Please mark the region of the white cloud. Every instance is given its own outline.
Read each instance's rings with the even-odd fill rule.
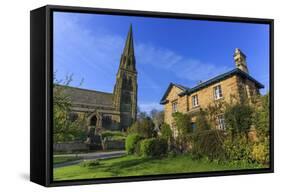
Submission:
[[[162,69],[170,71],[174,75],[181,79],[193,81],[205,80],[224,72],[228,71],[230,67],[218,67],[217,65],[207,62],[202,61],[199,59],[190,58],[179,54],[172,50],[165,48],[157,47],[150,44],[138,44],[136,47],[136,54],[138,57],[138,62],[148,65],[152,65]]]
[[[156,102],[149,102],[145,103],[142,103],[138,104],[141,111],[143,111],[147,113],[150,113],[152,109],[161,110],[163,110],[163,106]]]

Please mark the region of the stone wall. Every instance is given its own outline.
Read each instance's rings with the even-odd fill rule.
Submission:
[[[53,144],[53,151],[56,152],[64,152],[81,151],[88,150],[88,148],[87,144],[86,144],[82,142],[68,142],[64,143],[57,143]]]
[[[103,150],[124,150],[125,148],[125,140],[106,140],[108,141],[103,141]]]
[[[186,96],[179,97],[178,94],[182,92],[182,90],[175,86],[173,86],[170,91],[166,98],[169,102],[164,106],[165,113],[164,114],[164,121],[169,124],[173,123],[172,122],[172,104],[173,102],[177,102],[178,104],[178,112],[183,112],[181,113],[187,112],[188,108],[188,96],[184,95]]]
[[[172,120],[173,122],[172,113],[172,103],[177,101],[178,105],[178,112],[186,113],[188,112],[191,114],[198,112],[200,108],[206,109],[208,105],[209,105],[215,102],[216,101],[214,97],[214,87],[218,85],[221,85],[222,92],[222,96],[223,96],[220,100],[227,101],[225,102],[230,102],[232,96],[238,96],[239,92],[239,88],[238,84],[239,80],[236,75],[235,75],[231,77],[214,84],[211,85],[191,94],[192,95],[186,95],[181,97],[177,95],[183,91],[175,86],[171,89],[169,94],[168,94],[166,99],[169,101],[166,103],[164,108],[165,112],[164,118],[165,122],[172,126]],[[197,107],[193,107],[192,104],[192,96],[194,95],[198,95],[198,101],[199,105]],[[193,116],[192,120],[194,121],[195,119]]]

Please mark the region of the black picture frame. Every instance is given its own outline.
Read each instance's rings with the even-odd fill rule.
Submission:
[[[130,10],[124,10],[97,8],[79,7],[49,5],[33,10],[30,13],[30,68],[30,121],[30,179],[31,181],[44,186],[56,186],[109,183],[171,179],[219,176],[266,173],[274,173],[274,120],[274,76],[274,19],[268,19],[222,16],[189,14],[177,13],[157,12]],[[205,172],[177,174],[171,174],[152,176],[136,176],[112,178],[92,179],[61,181],[53,181],[52,174],[52,142],[52,91],[53,69],[53,52],[52,48],[53,44],[53,11],[88,13],[135,16],[165,18],[187,19],[200,20],[217,21],[236,22],[249,23],[270,24],[270,104],[270,168],[240,170]]]

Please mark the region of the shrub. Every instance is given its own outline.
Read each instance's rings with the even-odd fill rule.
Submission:
[[[125,146],[126,150],[128,154],[134,154],[136,151],[137,143],[143,138],[140,135],[136,134],[131,134],[127,136]]]
[[[206,112],[201,110],[200,110],[199,114],[197,116],[195,126],[195,132],[199,132],[203,131],[210,130],[210,126],[207,120],[206,116]]]
[[[166,154],[167,154],[168,146],[167,142],[165,139],[155,138],[149,138],[151,139],[146,139],[141,141],[140,144],[140,154],[145,157],[160,157]]]
[[[153,122],[151,118],[150,117],[146,117],[137,121],[129,128],[128,132],[131,133],[135,133],[140,135],[140,136],[144,138],[149,138],[157,136],[154,128],[155,127]]]
[[[172,131],[169,125],[169,124],[164,123],[161,127],[160,134],[161,132],[161,138],[168,140],[170,140],[172,137]]]
[[[187,138],[190,133],[192,133],[191,117],[189,115],[178,112],[172,114],[173,118],[174,119],[177,132],[176,137],[177,137],[176,140],[175,144],[179,147],[180,152],[182,152],[186,151],[187,145],[186,146],[187,140]]]
[[[237,135],[233,138],[232,139],[229,135],[228,137],[224,142],[224,148],[227,159],[233,161],[239,161],[252,162],[251,156],[252,146],[250,142],[248,142],[247,138],[248,137],[243,134],[238,134],[240,135]]]
[[[100,165],[100,162],[97,158],[96,160],[85,160],[80,163],[80,166],[83,167],[88,167],[88,168]]]
[[[239,103],[232,106],[228,106],[226,109],[224,116],[225,116],[225,119],[227,130],[231,132],[232,135],[235,135],[241,133],[247,134],[248,130],[249,131],[252,124],[252,119],[253,109],[249,106],[245,104],[239,104]]]
[[[264,139],[266,140],[263,142],[257,143],[256,142],[253,146],[251,154],[253,160],[258,163],[264,164],[268,164],[269,162],[269,144],[268,139]]]
[[[125,138],[125,133],[120,131],[105,131],[101,133],[102,138],[104,139],[111,140],[125,140],[126,136]]]
[[[205,156],[206,157],[211,160],[219,159],[221,160],[225,159],[225,155],[223,146],[224,138],[225,137],[222,131],[216,130],[208,130],[210,131],[205,131],[198,133],[194,134],[192,137],[193,142],[192,143],[192,154],[193,158],[200,158]]]

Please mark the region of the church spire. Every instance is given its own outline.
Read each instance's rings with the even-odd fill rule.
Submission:
[[[134,50],[133,35],[132,29],[132,25],[131,23],[130,27],[127,37],[126,43],[123,51],[123,55],[129,56],[133,56],[134,54]]]
[[[124,48],[121,58],[119,69],[120,72],[120,69],[124,69],[132,72],[136,72],[135,61],[134,49],[133,36],[132,25],[130,25],[129,31],[127,37]]]
[[[132,25],[131,25],[128,33],[123,52],[121,56],[119,68],[116,77],[116,82],[114,88],[114,95],[113,102],[115,109],[120,112],[120,126],[121,130],[127,129],[132,123],[136,121],[137,107],[137,76],[136,63],[134,53],[133,34],[132,29]]]

